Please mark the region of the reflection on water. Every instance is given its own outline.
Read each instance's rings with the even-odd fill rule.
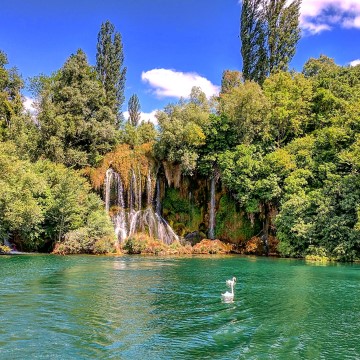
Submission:
[[[105,257],[75,256],[71,257],[39,256],[0,257],[0,359],[268,359],[340,359],[360,357],[359,295],[360,265],[315,266],[296,260],[233,257],[205,258]],[[237,276],[234,303],[221,302],[221,294],[226,287],[225,280]]]

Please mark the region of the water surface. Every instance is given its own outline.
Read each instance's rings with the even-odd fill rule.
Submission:
[[[162,258],[152,257],[113,257],[20,255],[22,256],[0,256],[0,359],[223,359],[360,359],[360,264],[313,265],[297,260],[233,257]],[[227,290],[225,280],[235,276],[239,279],[235,289],[235,302],[228,304],[221,302],[220,294]]]

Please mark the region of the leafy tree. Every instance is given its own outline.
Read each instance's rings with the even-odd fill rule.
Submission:
[[[255,145],[238,145],[234,151],[226,151],[219,155],[219,164],[221,172],[221,178],[223,183],[233,194],[235,198],[248,214],[254,215],[258,213],[263,222],[263,236],[264,244],[267,250],[268,239],[271,223],[272,212],[278,207],[282,194],[282,185],[284,180],[294,167],[295,165],[290,154],[283,150],[279,150],[273,153],[265,155]]]
[[[309,122],[311,121],[312,99],[313,94],[312,89],[312,82],[301,74],[297,73],[279,72],[271,75],[265,81],[263,85],[263,91],[269,102],[269,120],[271,137],[275,142],[278,147],[305,133]]]
[[[7,56],[4,52],[0,51],[0,125],[1,129],[0,131],[0,135],[6,131],[6,129],[10,128],[13,117],[20,116],[23,110],[22,98],[20,92],[20,91],[23,86],[23,82],[20,76],[19,76],[16,68],[12,68],[8,70],[5,66],[8,64]]]
[[[209,125],[204,128],[204,132],[206,139],[205,144],[198,150],[199,158],[198,168],[201,174],[206,175],[213,175],[214,170],[218,168],[218,158],[220,154],[228,150],[234,149],[237,144],[237,137],[233,127],[232,121],[224,114],[219,116],[210,113],[209,120]]]
[[[121,34],[119,32],[115,32],[115,26],[108,21],[102,24],[98,36],[96,60],[96,69],[101,82],[105,90],[106,98],[106,104],[111,110],[116,117],[117,121],[117,125],[119,124],[121,108],[125,99],[124,92],[127,68],[123,66],[124,60],[123,46]]]
[[[38,251],[51,251],[56,241],[61,243],[69,238],[69,233],[76,231],[87,231],[90,247],[85,251],[85,247],[80,247],[78,252],[95,252],[94,244],[102,239],[109,244],[114,245],[114,231],[110,219],[104,211],[101,199],[90,191],[90,184],[75,171],[66,168],[62,165],[52,163],[48,161],[40,161],[36,163],[31,163],[27,160],[21,160],[16,155],[17,150],[14,144],[10,142],[0,142],[0,238],[9,237],[10,241],[15,243],[19,249]],[[107,249],[111,251],[113,249],[110,245]]]
[[[41,133],[41,145],[40,150],[42,154],[52,161],[63,163],[69,166],[82,167],[89,164],[93,165],[97,163],[105,153],[111,150],[116,141],[115,116],[107,105],[104,91],[101,84],[97,79],[96,73],[88,63],[86,56],[83,51],[79,50],[76,54],[71,56],[57,73],[47,80],[41,79],[41,88],[39,102],[40,111],[38,117]]]
[[[335,64],[334,60],[322,55],[317,59],[310,59],[304,66],[303,72],[306,77],[310,78],[313,83],[313,93],[312,110],[314,114],[313,119],[312,129],[321,129],[325,126],[329,126],[334,123],[341,126],[345,125],[355,129],[360,129],[360,124],[358,119],[360,95],[360,67],[342,67]]]
[[[267,74],[268,64],[268,60],[266,50],[266,30],[264,16],[262,13],[263,0],[243,0],[242,6],[240,27],[241,45],[241,51],[243,62],[243,67],[242,71],[243,75],[246,80],[253,80],[261,84],[264,80]]]
[[[268,70],[270,74],[280,70],[284,71],[288,69],[288,64],[295,54],[297,42],[299,41],[300,37],[299,19],[301,0],[294,0],[287,6],[287,0],[271,0],[266,2],[264,8],[267,25],[267,42],[269,66]]]
[[[141,109],[139,100],[136,94],[133,94],[130,98],[128,102],[129,121],[134,127],[138,126],[139,123],[141,118],[141,114],[140,109]]]
[[[155,141],[157,134],[156,130],[153,123],[149,122],[144,122],[144,120],[141,124],[136,127],[129,122],[127,122],[124,126],[121,137],[121,142],[128,144],[133,148],[136,146]]]
[[[236,135],[238,144],[243,143],[250,144],[253,142],[266,142],[269,138],[269,133],[268,118],[267,114],[269,109],[269,105],[268,100],[260,86],[256,83],[247,81],[239,86],[238,86],[223,94],[220,94],[219,103],[219,113],[225,115],[232,123],[232,129]]]
[[[241,86],[242,80],[242,74],[238,71],[225,70],[222,75],[221,88],[221,94],[224,94],[230,92],[233,88]]]
[[[288,65],[295,53],[297,43],[300,38],[299,17],[301,0],[295,0],[288,5],[286,0],[243,0],[241,16],[241,39],[242,45],[241,49],[243,60],[243,75],[246,80],[253,80],[261,84],[269,74],[279,71],[287,71]]]
[[[169,104],[164,110],[157,113],[157,117],[160,129],[159,140],[155,146],[156,153],[160,160],[167,161],[172,164],[179,164],[183,172],[190,174],[195,170],[198,157],[198,148],[205,143],[205,138],[204,130],[209,122],[209,106],[205,94],[197,88],[193,88],[189,101],[182,100],[177,104]]]
[[[44,180],[37,174],[33,170],[31,164],[16,157],[16,149],[13,143],[3,141],[0,145],[0,239],[10,236],[12,240],[20,244],[26,239],[25,243],[27,248],[34,249],[39,243],[42,230],[41,224],[44,218],[42,200],[46,195],[46,186]]]

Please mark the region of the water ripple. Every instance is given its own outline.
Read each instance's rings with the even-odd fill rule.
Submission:
[[[16,256],[0,258],[0,337],[1,359],[154,359],[159,360],[174,359],[360,359],[360,346],[357,340],[360,334],[359,316],[360,312],[359,295],[360,266],[312,266],[300,261],[229,257],[225,258],[191,258],[93,257]],[[226,290],[225,279],[238,276],[234,303],[222,303],[220,294]]]

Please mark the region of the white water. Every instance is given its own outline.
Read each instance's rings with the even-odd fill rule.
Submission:
[[[107,170],[105,180],[105,207],[111,216],[119,243],[123,242],[127,237],[138,232],[146,232],[150,236],[162,240],[165,244],[170,244],[179,238],[174,231],[160,214],[160,198],[158,181],[157,180],[156,203],[156,212],[152,207],[154,197],[152,184],[154,180],[149,173],[146,180],[146,186],[142,185],[140,173],[138,180],[132,170],[132,174],[129,189],[126,193],[124,189],[120,174],[117,173],[111,168]],[[146,195],[147,203],[145,208],[142,208],[142,200],[143,194]],[[126,207],[125,199],[128,199],[128,207]]]
[[[216,180],[214,175],[211,179],[210,190],[210,202],[209,221],[209,231],[208,235],[210,239],[214,239],[215,237],[215,184]]]

